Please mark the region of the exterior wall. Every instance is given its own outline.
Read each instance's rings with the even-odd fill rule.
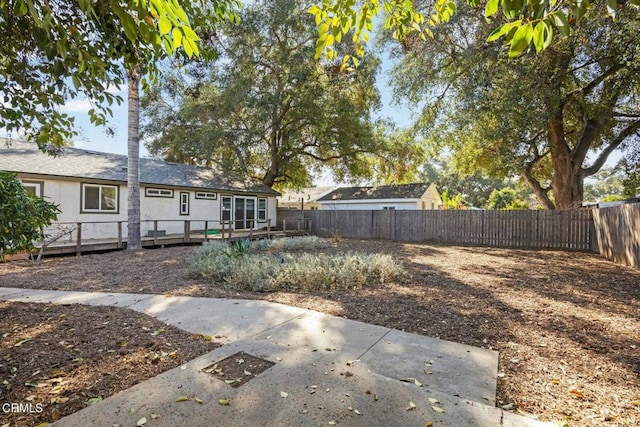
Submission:
[[[440,209],[443,204],[440,196],[434,184],[432,184],[422,196],[419,209],[427,210],[436,209]]]
[[[127,202],[128,192],[125,184],[92,180],[68,180],[23,174],[18,174],[19,179],[31,182],[43,182],[43,198],[59,205],[61,212],[58,216],[57,224],[46,230],[50,236],[57,236],[64,229],[75,229],[68,236],[69,241],[77,239],[76,223],[82,223],[82,240],[105,238],[118,238],[118,222],[121,222],[122,236],[127,237]],[[145,237],[154,231],[154,221],[158,221],[157,226],[158,231],[168,234],[180,234],[184,232],[184,221],[190,221],[190,230],[204,230],[205,220],[209,229],[221,229],[220,221],[221,195],[267,198],[267,219],[271,219],[271,224],[275,228],[277,213],[277,204],[275,196],[235,193],[222,193],[211,190],[201,190],[208,192],[214,192],[218,195],[215,200],[195,198],[196,190],[156,186],[142,184],[140,193],[141,207],[141,235]],[[81,193],[82,183],[93,184],[104,184],[118,187],[118,210],[113,213],[81,213],[82,197]],[[145,191],[146,187],[169,189],[173,190],[173,197],[147,197]],[[180,215],[180,193],[189,193],[189,215]],[[255,224],[256,229],[268,227],[266,221]],[[61,241],[67,239],[66,235]]]

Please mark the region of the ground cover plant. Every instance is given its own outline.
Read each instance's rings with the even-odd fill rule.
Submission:
[[[285,291],[264,293],[213,286],[209,280],[187,276],[188,260],[197,248],[177,247],[128,253],[112,252],[107,254],[45,259],[39,268],[27,261],[0,263],[0,286],[46,289],[146,293],[269,300],[414,333],[492,349],[500,352],[497,403],[546,421],[558,421],[569,426],[640,426],[640,271],[612,263],[594,254],[556,251],[535,251],[404,243],[387,241],[342,239],[312,253],[334,254],[351,250],[372,254],[390,254],[408,273],[402,282],[391,281],[377,287],[321,290],[306,293]],[[10,353],[22,347],[9,347]]]
[[[207,242],[195,251],[189,261],[189,274],[194,277],[199,277],[225,286],[231,289],[261,292],[271,292],[279,290],[301,292],[309,292],[336,289],[343,289],[378,286],[387,282],[400,279],[404,274],[404,269],[388,254],[365,254],[352,251],[333,254],[321,254],[308,252],[328,247],[327,241],[316,237],[303,236],[272,241],[261,240],[251,245],[248,241],[236,241],[229,243],[217,241]]]

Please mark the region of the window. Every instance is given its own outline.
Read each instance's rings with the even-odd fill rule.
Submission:
[[[145,196],[148,197],[154,197],[173,198],[174,196],[174,191],[170,189],[150,188],[146,187],[148,188],[145,188]]]
[[[267,218],[267,199],[265,198],[259,198],[258,201],[258,221],[262,222],[266,222]]]
[[[180,215],[189,215],[189,193],[187,192],[181,192],[180,195]]]
[[[22,181],[22,184],[25,191],[27,193],[37,197],[41,197],[43,196],[43,192],[44,182],[40,181]]]
[[[213,192],[203,192],[199,191],[195,193],[195,198],[197,199],[212,200],[216,200],[217,198],[217,194]]]
[[[232,198],[228,196],[224,196],[223,198],[222,196],[221,211],[221,221],[230,221],[231,219]]]
[[[118,187],[110,185],[84,184],[81,184],[82,192],[81,213],[118,213]]]

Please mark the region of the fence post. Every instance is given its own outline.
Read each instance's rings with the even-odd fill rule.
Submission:
[[[184,223],[184,237],[183,239],[185,243],[190,243],[190,222],[189,220],[185,220]]]
[[[154,227],[153,244],[156,245],[157,245],[158,229],[158,221],[156,220],[154,220]]]
[[[117,224],[117,230],[118,236],[117,247],[118,249],[122,249],[122,223],[120,220]]]
[[[271,218],[268,218],[267,221],[267,238],[270,239],[271,239]]]
[[[232,236],[232,222],[230,219],[229,224],[229,234],[228,239],[230,243]]]
[[[287,218],[283,219],[283,232],[286,233],[286,219]]]
[[[204,234],[204,240],[206,243],[208,236],[208,221],[205,221]]]
[[[76,251],[76,256],[80,256],[81,254],[81,249],[82,229],[82,223],[78,223],[76,224],[77,232]]]
[[[249,231],[249,240],[252,240],[253,230],[254,226],[254,222],[253,220],[249,220],[249,224],[248,224],[250,228]]]

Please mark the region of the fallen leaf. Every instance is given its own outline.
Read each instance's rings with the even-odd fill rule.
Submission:
[[[286,398],[288,397],[288,393],[283,391],[282,392],[281,390],[280,395],[282,398]]]
[[[33,339],[29,338],[25,338],[18,341],[14,344],[14,347],[18,347],[27,342],[31,341]]]
[[[577,390],[573,390],[569,392],[572,394],[573,394],[582,399],[586,398],[585,397],[583,393]]]
[[[407,377],[403,378],[400,378],[399,381],[406,382],[414,382],[415,380],[415,378],[413,377]]]
[[[410,400],[409,405],[406,409],[408,411],[414,410],[416,408],[416,404]]]
[[[332,420],[327,423],[330,425],[336,425],[336,421]]]
[[[352,411],[358,415],[362,415],[359,410],[355,409],[356,410]]]
[[[235,361],[239,364],[243,364],[245,362],[244,359],[240,358]]]
[[[423,387],[423,384],[416,379],[415,378],[414,383],[415,385],[419,387]]]
[[[236,380],[225,380],[226,383],[230,385],[236,382],[234,381]]]
[[[435,404],[440,403],[438,399],[433,398],[429,398],[427,399],[431,402],[429,403]]]
[[[136,424],[137,427],[139,427],[144,425],[148,422],[147,421],[146,417],[141,417]]]
[[[557,385],[561,382],[559,380],[555,379],[553,380],[551,380],[550,383],[556,385]]]
[[[640,406],[640,401],[633,401],[631,402],[633,406]]]
[[[230,404],[230,400],[228,399],[220,399],[219,402],[220,405],[226,406]]]
[[[433,427],[433,423],[432,421],[428,421],[425,423],[425,427]]]
[[[91,398],[84,402],[86,406],[90,406],[98,403],[102,401],[103,400],[101,396],[96,396],[98,397]]]
[[[58,385],[54,387],[49,391],[49,394],[57,394],[61,392],[62,392],[62,386]]]
[[[190,399],[186,396],[182,396],[178,397],[175,401],[176,402],[180,402],[189,401]]]
[[[153,413],[150,415],[152,419],[156,419],[160,416],[157,414]]]
[[[204,335],[204,337],[203,338],[208,341],[212,341],[213,337],[212,339],[212,336],[208,335]]]
[[[277,362],[278,361],[282,361],[283,360],[279,357],[276,357]]]
[[[504,410],[512,410],[514,408],[514,404],[512,403],[508,403],[510,404],[506,404],[500,407]]]
[[[438,413],[444,413],[445,411],[441,408],[437,406],[431,406],[432,410],[433,410]]]
[[[200,404],[204,403],[203,402],[200,398],[194,398],[195,402],[196,402]]]
[[[378,401],[379,399],[378,395],[376,394],[374,394],[374,401]]]
[[[26,381],[25,386],[30,387],[38,387],[39,383],[36,381],[29,381],[31,382],[27,382]]]
[[[251,376],[252,374],[252,373],[246,370],[244,370],[244,375],[247,376]]]

